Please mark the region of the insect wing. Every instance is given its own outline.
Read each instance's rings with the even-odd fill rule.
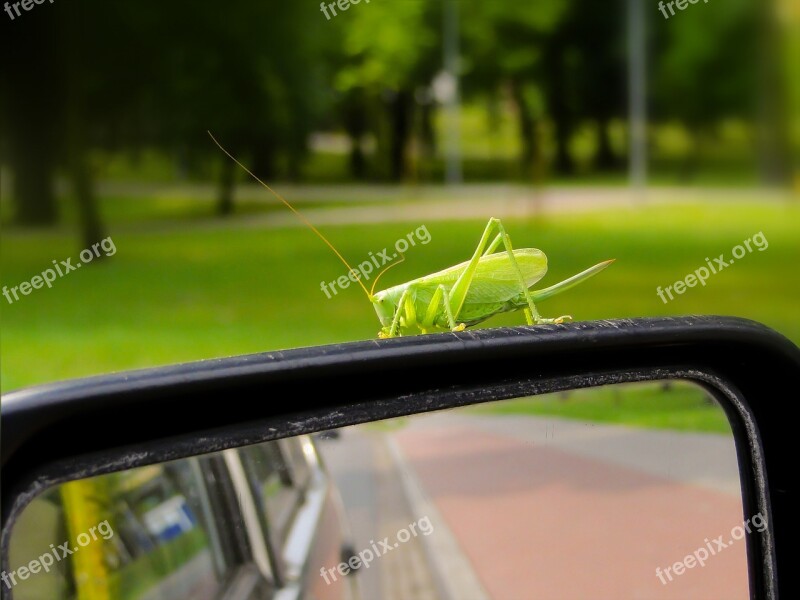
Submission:
[[[476,270],[465,300],[465,304],[496,303],[506,302],[520,294],[519,278],[506,252],[499,252],[481,258]],[[537,249],[520,249],[514,251],[514,256],[528,288],[540,280],[547,273],[547,260],[545,254]],[[426,298],[431,297],[438,285],[444,285],[448,292],[469,263],[465,262],[416,280],[418,293],[417,300],[424,302]]]

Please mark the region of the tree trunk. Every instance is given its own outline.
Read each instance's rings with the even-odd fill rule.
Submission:
[[[357,180],[363,180],[366,176],[366,159],[362,145],[363,137],[368,128],[367,109],[363,90],[357,89],[348,93],[343,100],[342,109],[342,118],[345,129],[350,139],[349,168],[351,176]]]
[[[568,71],[565,58],[565,46],[563,42],[559,42],[554,49],[554,60],[549,63],[549,76],[551,87],[551,96],[549,100],[555,128],[556,154],[554,168],[556,172],[562,175],[571,175],[574,171],[574,164],[569,150],[569,146],[572,130],[570,99],[566,75]]]
[[[14,174],[12,196],[14,204],[14,222],[19,225],[28,226],[49,226],[57,224],[59,215],[53,185],[53,177],[55,169],[55,158],[53,154],[53,148],[46,143],[42,143],[42,138],[30,130],[14,136],[11,146],[11,168]]]
[[[274,178],[275,174],[275,153],[272,141],[261,138],[255,141],[252,145],[253,160],[251,170],[260,178],[266,180],[270,180]]]
[[[235,171],[233,161],[225,159],[222,164],[222,168],[220,176],[220,184],[218,201],[217,206],[217,215],[224,217],[233,214],[234,210],[234,204],[233,197],[235,185]]]
[[[435,155],[437,147],[436,133],[433,123],[435,112],[435,106],[433,102],[429,101],[421,105],[420,118],[420,132],[422,152],[423,157],[428,160],[432,159]]]
[[[599,170],[604,171],[613,171],[620,168],[621,163],[615,154],[612,148],[609,132],[609,124],[608,119],[602,118],[598,121],[597,129],[598,135],[598,149],[596,159],[596,165]]]
[[[351,176],[357,180],[363,180],[366,175],[366,161],[362,146],[361,138],[350,136],[351,146],[349,157],[349,167]]]
[[[759,126],[758,139],[761,177],[765,183],[779,185],[791,182],[791,171],[790,144],[787,133],[790,129],[786,100],[789,95],[784,74],[785,61],[781,49],[781,35],[776,16],[777,9],[775,0],[762,0],[759,4],[759,81],[758,90]]]
[[[27,226],[48,226],[56,224],[59,217],[53,182],[58,157],[63,108],[56,86],[58,81],[56,63],[52,58],[60,51],[55,33],[56,25],[53,17],[46,15],[37,21],[7,24],[2,36],[3,57],[1,86],[4,91],[4,114],[1,119],[7,126],[9,163],[13,173],[12,199],[14,207],[14,222]]]
[[[537,167],[540,157],[539,145],[538,145],[536,121],[532,116],[530,108],[525,100],[522,85],[517,81],[512,81],[511,86],[511,90],[512,96],[516,105],[519,119],[519,132],[522,145],[521,149],[520,164],[522,175],[527,178],[540,170]]]
[[[106,237],[104,229],[97,206],[90,167],[87,157],[89,145],[86,132],[87,122],[83,115],[82,105],[77,96],[77,91],[68,97],[67,133],[67,167],[76,203],[80,233],[84,248],[89,248]]]
[[[702,165],[703,159],[702,145],[705,137],[702,124],[698,122],[691,122],[685,123],[691,142],[690,147],[678,164],[677,174],[680,185],[689,185],[696,177],[698,171],[698,167]]]
[[[400,182],[408,173],[407,145],[410,134],[410,117],[411,95],[408,91],[402,90],[395,94],[390,104],[392,132],[390,151],[390,172],[392,180]]]
[[[557,148],[554,168],[556,172],[562,175],[570,175],[574,173],[574,164],[569,149],[569,145],[571,134],[571,127],[566,116],[561,111],[557,111],[555,118],[555,135]]]
[[[78,215],[81,228],[81,235],[83,242],[83,248],[89,248],[106,237],[97,206],[90,169],[85,158],[85,152],[76,154],[70,162],[70,174],[78,211]],[[101,254],[99,258],[105,256]]]

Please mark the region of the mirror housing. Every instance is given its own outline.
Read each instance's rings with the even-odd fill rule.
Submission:
[[[792,578],[790,518],[798,503],[796,477],[788,462],[795,427],[778,408],[800,377],[800,349],[770,329],[748,320],[720,317],[680,317],[585,322],[563,325],[492,329],[360,342],[218,359],[50,384],[6,394],[2,400],[2,567],[7,569],[10,532],[15,518],[32,498],[57,483],[275,439],[389,418],[521,396],[616,383],[670,379],[692,380],[709,390],[725,409],[735,436],[745,512],[765,515],[769,526],[762,536],[747,536],[752,597],[796,597],[799,588]]]

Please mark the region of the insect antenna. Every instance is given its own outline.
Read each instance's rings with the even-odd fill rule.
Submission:
[[[381,276],[393,267],[398,265],[402,263],[405,259],[404,254],[400,253],[401,260],[398,261],[391,264],[380,272],[373,282],[370,292],[370,296],[372,296],[376,285]]]
[[[306,225],[329,247],[347,268],[349,273],[354,273],[357,281],[370,300],[372,296],[361,280],[361,274],[350,266],[346,260],[327,238],[301,213],[296,209],[284,198],[258,177],[220,144],[210,131],[207,132],[216,145],[232,160],[282,202],[286,206]]]

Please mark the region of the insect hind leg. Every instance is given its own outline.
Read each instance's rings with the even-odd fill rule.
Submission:
[[[424,318],[421,324],[421,328],[424,332],[434,326],[438,315],[439,304],[443,306],[448,325],[451,331],[463,331],[466,327],[465,323],[456,324],[450,303],[450,297],[444,285],[439,285],[434,293],[430,303],[429,304]]]
[[[502,241],[509,258],[511,265],[518,277],[520,283],[523,296],[525,298],[527,306],[524,310],[525,317],[528,325],[541,324],[560,324],[573,317],[566,315],[553,319],[541,317],[536,308],[529,290],[527,286],[523,275],[514,255],[510,238],[503,227],[502,222],[498,219],[495,223],[499,231],[498,237],[502,237]]]

